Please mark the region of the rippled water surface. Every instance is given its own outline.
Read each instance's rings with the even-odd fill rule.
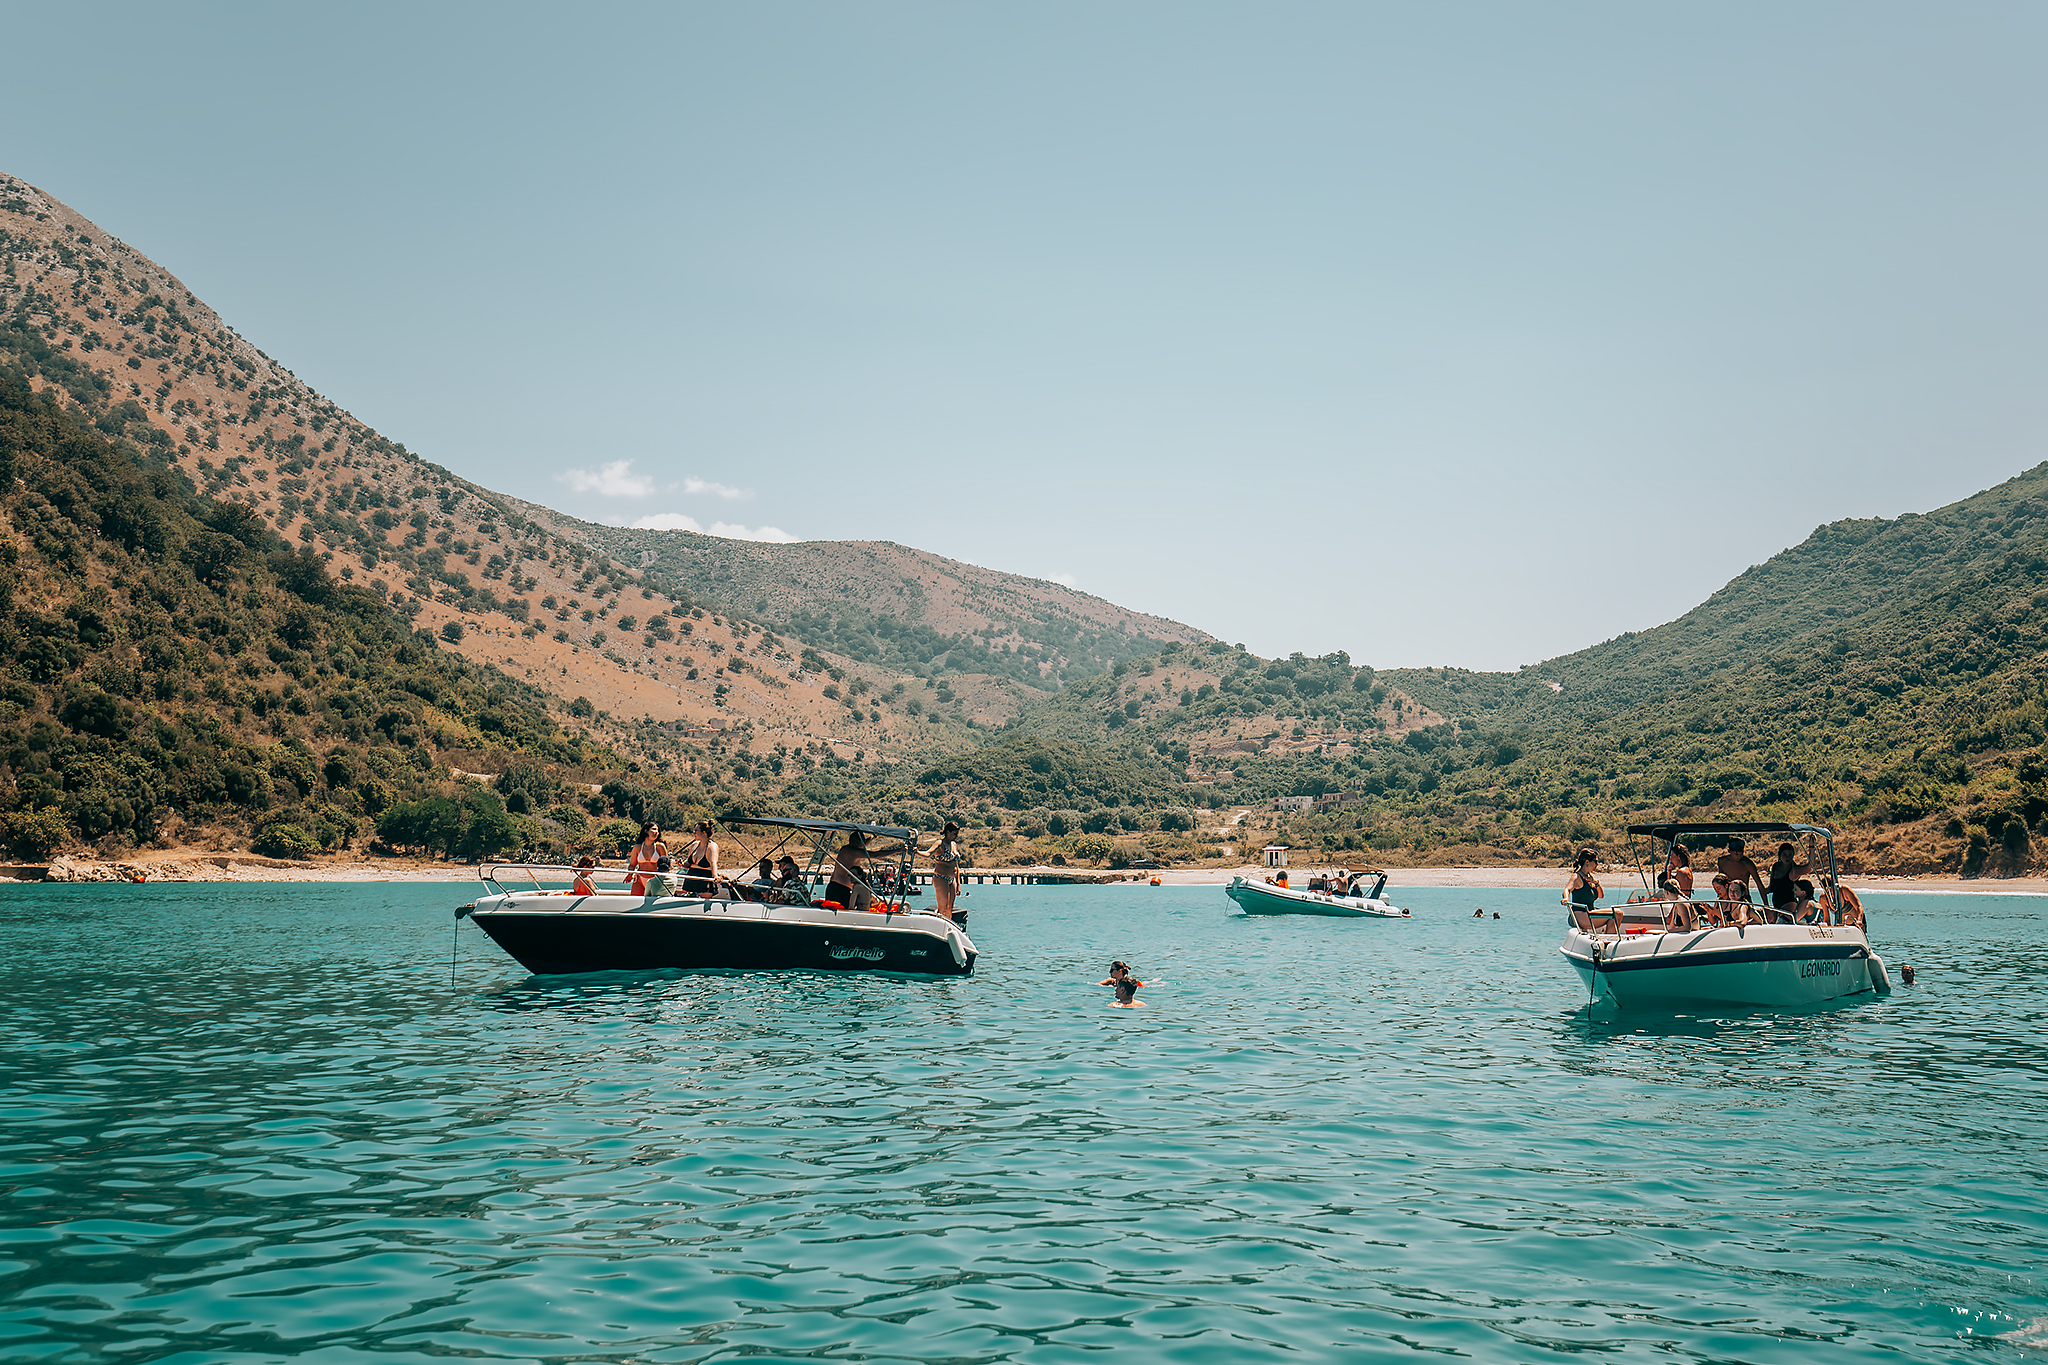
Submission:
[[[1870,896],[1880,951],[1922,975],[1889,998],[1804,1013],[1594,1020],[1561,958],[1555,892],[1407,891],[1413,923],[1242,918],[1216,888],[976,888],[968,904],[984,959],[974,978],[932,981],[762,972],[531,978],[467,925],[451,960],[453,886],[8,887],[0,901],[10,975],[0,1001],[0,1360],[711,1360],[1074,1361],[1114,1348],[1146,1361],[1537,1360],[1584,1351],[1613,1362],[2039,1359],[2048,1343],[2046,900]],[[1117,955],[1147,978],[1143,1010],[1113,1010],[1096,982]]]

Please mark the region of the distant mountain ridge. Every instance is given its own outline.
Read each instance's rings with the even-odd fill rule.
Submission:
[[[678,531],[625,528],[581,521],[535,504],[504,498],[532,520],[639,569],[647,581],[800,636],[851,658],[897,672],[929,671],[937,662],[954,672],[995,674],[1044,689],[1102,673],[1118,660],[1151,652],[1165,642],[1206,643],[1214,637],[1176,621],[1135,611],[1057,583],[975,566],[887,541],[756,542]]]

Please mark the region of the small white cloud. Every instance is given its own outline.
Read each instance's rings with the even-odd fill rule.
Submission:
[[[1074,574],[1070,572],[1051,574],[1044,576],[1047,581],[1071,588],[1075,586],[1076,579]]]
[[[783,544],[796,543],[799,538],[777,528],[766,526],[750,529],[741,525],[716,522],[708,529],[708,534],[729,538]]]
[[[681,513],[662,513],[642,517],[628,524],[633,529],[681,530],[692,532],[701,532],[703,527],[694,519]]]
[[[686,477],[681,488],[686,495],[711,495],[730,500],[750,498],[754,495],[751,491],[693,477]]]
[[[594,492],[607,497],[645,497],[656,491],[652,478],[630,474],[631,460],[621,460],[603,464],[594,472],[584,469],[570,469],[556,476],[557,480],[568,483],[572,490],[579,493]]]
[[[688,515],[670,512],[644,516],[626,524],[632,529],[680,530],[732,539],[774,543],[796,543],[799,538],[777,528],[769,526],[750,528],[740,524],[715,522],[707,528]]]

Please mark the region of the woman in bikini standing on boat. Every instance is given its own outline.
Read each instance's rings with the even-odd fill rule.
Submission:
[[[643,824],[628,857],[628,870],[633,874],[630,885],[633,895],[645,895],[647,880],[645,875],[656,871],[660,860],[667,856],[667,850],[660,840],[661,830],[657,822],[649,821]]]
[[[684,856],[684,878],[682,884],[682,895],[711,898],[716,892],[718,879],[718,846],[712,838],[712,825],[708,822],[699,822],[692,841]]]
[[[960,871],[965,857],[957,839],[961,829],[956,822],[948,821],[943,827],[939,839],[923,852],[930,860],[932,867],[932,882],[938,915],[949,920],[953,917],[956,897],[960,888]]]
[[[1574,875],[1567,886],[1565,900],[1574,913],[1586,915],[1587,931],[1592,932],[1593,915],[1602,915],[1612,920],[1611,932],[1620,932],[1620,912],[1616,910],[1601,911],[1596,903],[1605,896],[1604,887],[1597,878],[1597,857],[1592,850],[1581,850],[1577,856]]]

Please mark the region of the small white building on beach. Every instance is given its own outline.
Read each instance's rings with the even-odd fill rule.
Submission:
[[[1288,866],[1288,855],[1290,846],[1274,844],[1265,847],[1262,851],[1264,867],[1271,869],[1282,868]]]

